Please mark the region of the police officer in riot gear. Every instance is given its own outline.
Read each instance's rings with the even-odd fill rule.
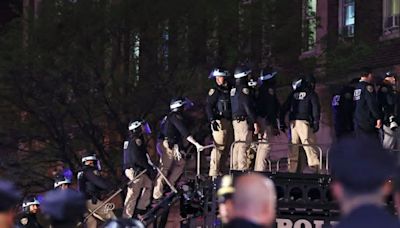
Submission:
[[[141,120],[136,120],[129,123],[128,129],[129,131],[129,136],[128,140],[124,142],[124,157],[123,162],[125,175],[130,180],[134,180],[135,176],[145,170],[147,170],[145,174],[138,178],[135,182],[128,186],[127,194],[125,199],[123,215],[124,218],[130,218],[136,214],[136,215],[140,216],[144,214],[151,201],[151,193],[153,185],[153,181],[157,174],[156,170],[153,167],[151,161],[149,163],[149,158],[147,148],[147,144],[144,138],[144,133],[151,134],[150,129],[145,121]]]
[[[315,144],[316,142],[315,133],[319,130],[320,112],[320,105],[318,96],[314,90],[315,88],[315,79],[311,76],[294,80],[292,84],[293,90],[283,105],[280,117],[280,126],[283,131],[286,129],[285,118],[287,112],[289,112],[289,118],[291,134],[291,144]],[[317,151],[312,146],[305,146],[304,150],[306,154],[308,166],[318,172],[319,160]],[[297,171],[299,155],[299,146],[292,146],[289,155],[289,166],[288,168],[289,172],[295,172]]]
[[[86,205],[89,213],[94,210],[103,203],[103,195],[109,192],[113,189],[112,185],[103,178],[100,174],[100,166],[99,162],[94,153],[87,153],[82,157],[82,161],[83,167],[82,171],[78,173],[78,180],[79,190],[85,195],[86,199]],[[115,218],[113,211],[107,209],[107,205],[104,205],[101,209],[97,210],[94,214],[87,219],[86,227],[93,228],[97,227],[97,220],[106,220]]]
[[[354,89],[355,84],[359,82],[359,78],[354,79],[348,84],[344,86],[333,96],[331,104],[333,113],[333,119],[336,138],[339,139],[344,136],[351,135],[354,131],[354,126],[353,119],[355,107],[355,103],[353,100]]]
[[[235,81],[235,87],[231,89],[230,95],[231,97],[232,113],[234,136],[234,141],[242,141],[242,143],[239,143],[234,146],[232,155],[232,170],[245,170],[249,169],[250,164],[248,163],[247,156],[247,151],[252,140],[253,132],[258,134],[258,126],[256,122],[256,117],[254,108],[254,104],[252,98],[250,94],[250,90],[248,86],[248,77],[251,71],[248,67],[244,66],[240,66],[235,69],[234,75]]]
[[[165,121],[161,130],[164,138],[161,144],[162,153],[161,158],[161,171],[168,179],[171,184],[174,185],[183,172],[186,163],[182,156],[185,155],[184,140],[186,140],[195,146],[198,151],[203,150],[203,146],[197,142],[189,132],[187,128],[187,124],[184,115],[183,111],[193,105],[188,99],[179,97],[171,100],[170,107],[171,112],[166,116]],[[153,198],[156,200],[160,200],[164,193],[164,188],[165,182],[160,174],[157,179],[153,194]]]
[[[397,133],[396,129],[398,128],[397,98],[397,94],[395,89],[396,83],[396,75],[392,72],[387,72],[385,75],[380,87],[378,91],[378,101],[382,108],[383,116],[383,120],[382,137],[383,141],[382,144],[385,149],[395,149],[397,142]]]
[[[260,75],[259,80],[261,84],[258,89],[258,93],[256,95],[256,105],[257,121],[260,127],[258,138],[262,143],[258,145],[254,171],[267,171],[267,159],[271,149],[270,145],[268,143],[272,136],[279,134],[278,123],[279,113],[280,109],[280,105],[275,91],[276,79],[275,77],[277,73],[271,67],[267,67],[262,70]]]
[[[375,90],[373,83],[374,78],[372,73],[370,69],[364,68],[362,73],[361,78],[354,91],[353,98],[355,102],[355,111],[354,115],[355,133],[357,137],[363,137],[368,136],[379,140],[379,134],[378,129],[382,128],[382,113],[379,106]]]
[[[72,181],[66,177],[64,176],[66,175],[60,174],[55,177],[54,185],[54,189],[60,189],[62,190],[69,189],[71,185]]]
[[[211,124],[211,128],[215,146],[211,153],[210,167],[209,174],[211,177],[215,177],[221,174],[221,168],[229,154],[231,144],[233,140],[232,117],[230,95],[231,86],[228,80],[229,75],[228,71],[218,68],[212,71],[210,75],[211,78],[215,78],[215,85],[209,90],[206,102],[206,110],[207,116]]]
[[[38,222],[37,217],[36,217],[39,211],[40,203],[36,198],[37,197],[29,196],[23,200],[22,207],[23,212],[22,213],[17,220],[18,222],[18,227],[35,228],[42,228],[42,225]]]

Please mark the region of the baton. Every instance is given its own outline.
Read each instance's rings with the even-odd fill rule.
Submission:
[[[171,189],[174,193],[178,193],[177,189],[172,185],[162,172],[157,166],[152,166],[155,167],[157,171],[160,175],[165,181],[167,184]]]
[[[86,223],[90,216],[91,216],[96,213],[96,212],[110,201],[121,192],[122,192],[123,188],[124,187],[120,187],[118,190],[107,199],[99,206],[92,211],[85,217],[83,222],[78,223],[78,227],[83,224]],[[129,186],[131,184],[139,178],[144,174],[145,174],[147,170],[144,170],[137,175],[131,180],[126,184],[123,186],[127,185]]]

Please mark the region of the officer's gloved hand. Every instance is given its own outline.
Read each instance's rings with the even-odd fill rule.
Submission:
[[[133,180],[134,178],[134,172],[132,168],[128,169],[125,169],[125,175],[129,180]]]
[[[281,123],[280,126],[280,130],[285,133],[287,129],[287,127],[285,123]]]
[[[318,132],[319,130],[319,122],[314,122],[313,126],[312,127],[314,133]]]
[[[211,127],[212,131],[219,131],[221,128],[220,124],[215,120],[211,121]]]

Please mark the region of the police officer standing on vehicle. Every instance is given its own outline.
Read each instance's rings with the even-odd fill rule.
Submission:
[[[180,97],[171,100],[170,107],[171,112],[166,116],[165,121],[161,130],[164,138],[161,146],[162,150],[161,161],[161,171],[168,179],[171,184],[174,185],[184,171],[185,163],[185,159],[182,157],[185,155],[184,140],[186,140],[195,146],[198,151],[202,151],[203,146],[198,143],[189,132],[187,128],[187,124],[184,115],[183,111],[193,105],[189,100]],[[157,179],[153,194],[153,198],[156,200],[160,200],[164,193],[164,188],[165,182],[162,176],[160,174]]]
[[[353,101],[354,87],[358,82],[359,78],[354,79],[348,84],[344,86],[333,96],[331,106],[332,104],[333,118],[334,126],[335,130],[336,138],[339,139],[344,136],[351,135],[354,131],[354,126],[353,119],[355,107],[355,102]]]
[[[262,70],[258,81],[261,81],[261,85],[259,86],[257,95],[256,96],[256,105],[257,121],[260,127],[260,131],[258,137],[259,141],[263,142],[258,145],[255,164],[254,171],[267,171],[267,161],[269,153],[270,153],[271,147],[268,143],[270,139],[274,136],[279,134],[278,121],[279,116],[280,106],[276,93],[275,87],[276,83],[276,77],[277,72],[270,67],[266,67],[266,68]]]
[[[382,128],[382,113],[379,107],[377,98],[373,83],[374,78],[372,73],[370,69],[364,68],[362,73],[361,78],[354,91],[353,98],[355,102],[355,110],[354,117],[355,131],[356,137],[362,137],[369,136],[369,138],[373,138],[379,140],[379,134],[378,129]]]
[[[78,180],[79,190],[85,195],[86,199],[86,204],[88,211],[87,215],[92,211],[99,207],[103,203],[102,200],[103,200],[102,196],[106,194],[112,190],[112,186],[105,178],[101,177],[100,172],[100,166],[99,162],[94,153],[87,153],[82,157],[82,161],[83,167],[82,171],[78,173]],[[97,227],[97,220],[106,220],[116,218],[112,210],[108,210],[107,205],[105,205],[100,209],[98,210],[89,217],[87,221],[86,226],[90,228],[94,228]]]
[[[235,81],[235,87],[231,89],[230,96],[231,94],[232,116],[233,120],[234,140],[243,142],[238,143],[234,146],[232,155],[232,170],[245,170],[249,169],[250,164],[248,163],[247,156],[247,151],[249,148],[252,138],[253,133],[257,134],[259,129],[255,119],[256,117],[254,108],[254,104],[250,94],[250,90],[248,86],[248,77],[251,71],[248,67],[244,66],[240,66],[235,69],[234,75]]]
[[[211,124],[211,128],[215,146],[211,153],[209,176],[214,177],[219,176],[224,169],[225,168],[220,166],[225,163],[230,151],[230,146],[233,140],[232,116],[231,107],[230,94],[231,86],[228,80],[229,75],[228,71],[218,68],[212,71],[209,78],[215,78],[215,85],[209,90],[206,102],[206,110],[207,116]]]
[[[40,205],[39,201],[34,197],[32,196],[28,196],[23,200],[22,209],[23,210],[17,221],[18,221],[18,226],[20,227],[33,228],[40,228],[42,227],[39,223],[36,216],[38,214]]]
[[[315,88],[315,78],[311,76],[306,77],[295,80],[292,84],[293,90],[283,105],[280,117],[280,124],[282,131],[286,131],[285,117],[287,112],[289,112],[289,118],[291,134],[291,144],[315,144],[316,142],[315,133],[319,130],[320,112],[320,105],[318,96],[314,90]],[[304,146],[304,150],[306,154],[308,166],[318,173],[318,170],[320,161],[319,160],[317,151],[311,146]],[[289,163],[288,172],[297,172],[299,156],[299,146],[292,146],[289,155]]]
[[[144,138],[144,133],[149,134],[151,133],[149,126],[144,120],[137,120],[130,122],[128,128],[129,132],[129,136],[128,140],[124,142],[124,171],[127,178],[132,181],[140,173],[146,169],[146,173],[129,185],[124,205],[123,218],[132,218],[135,214],[139,216],[144,215],[151,201],[151,193],[153,185],[153,181],[158,173],[156,171],[152,166],[148,159],[149,159],[147,148],[147,144]]]
[[[398,112],[397,95],[395,87],[396,85],[396,75],[391,72],[387,72],[384,78],[378,91],[378,101],[382,108],[383,116],[383,120],[382,137],[383,141],[382,144],[385,149],[395,149],[397,144]]]

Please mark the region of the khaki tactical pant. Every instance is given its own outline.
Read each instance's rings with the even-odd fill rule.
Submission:
[[[315,135],[312,130],[308,121],[302,120],[295,120],[290,122],[291,134],[291,144],[315,144],[316,142]],[[309,146],[303,146],[304,150],[306,154],[308,166],[314,167],[319,165],[319,160],[317,151],[313,147]],[[289,165],[288,170],[293,173],[297,170],[299,155],[299,146],[292,146],[289,155]]]
[[[101,219],[105,221],[112,219],[116,219],[116,217],[112,210],[108,210],[107,205],[109,205],[108,203],[98,210],[91,216],[88,219],[85,227],[90,228],[96,228],[98,227],[97,222],[97,220],[101,220]],[[88,200],[87,199],[86,204],[88,211],[89,212],[84,215],[86,216],[91,212],[93,211],[102,204],[103,204],[103,201],[97,200],[96,204],[94,204],[93,205],[92,200]]]
[[[383,140],[382,144],[385,149],[392,150],[396,148],[396,146],[398,138],[397,130],[394,131],[390,129],[390,127],[383,125],[382,133],[383,135]]]
[[[167,140],[164,140],[161,147],[163,151],[160,161],[161,167],[161,171],[167,178],[172,185],[175,185],[176,181],[179,179],[182,174],[184,170],[185,165],[186,161],[182,158],[178,160],[174,157],[174,153],[173,150],[168,147],[168,143]],[[164,185],[166,184],[163,178],[160,174],[157,178],[156,183],[153,194],[153,199],[158,199],[162,197],[164,189]]]
[[[272,127],[267,125],[266,126],[266,122],[265,118],[261,118],[259,117],[257,121],[258,122],[260,127],[260,131],[258,137],[260,143],[257,148],[256,158],[255,163],[254,171],[267,171],[268,167],[268,156],[271,150],[271,146],[268,142],[269,140],[272,136]]]
[[[233,161],[232,168],[234,170],[245,170],[249,169],[250,165],[247,158],[247,151],[249,150],[250,144],[252,140],[252,133],[249,129],[249,126],[246,120],[242,121],[236,120],[233,121],[234,136],[234,140],[237,141],[243,141],[247,143],[238,143],[234,145],[232,153],[232,163]]]
[[[129,185],[127,190],[127,194],[124,203],[123,218],[131,218],[134,214],[135,209],[137,203],[137,209],[141,210],[145,210],[150,203],[151,199],[151,193],[153,185],[152,181],[147,174],[144,174],[134,182]],[[132,169],[125,169],[125,174],[131,181],[138,174]]]
[[[233,140],[233,132],[232,123],[224,118],[220,120],[216,120],[220,127],[219,131],[213,131],[212,133],[214,141],[215,146],[211,152],[210,168],[209,172],[209,176],[217,176],[221,174],[221,168],[223,171],[223,167],[220,167],[226,162],[229,155],[230,149],[231,144]]]

